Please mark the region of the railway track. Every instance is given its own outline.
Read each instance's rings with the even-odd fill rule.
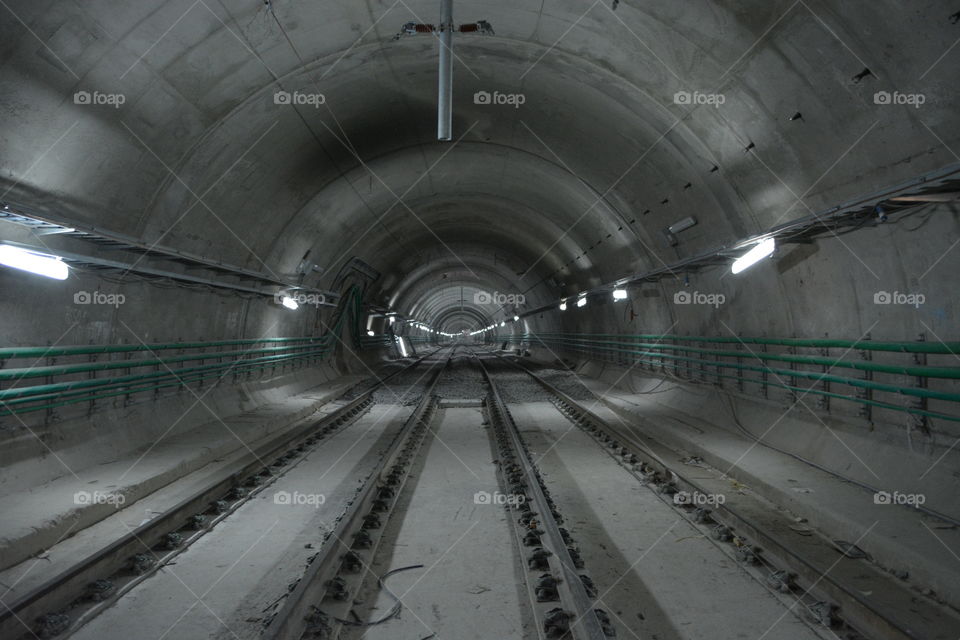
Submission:
[[[572,640],[606,640],[617,635],[605,611],[594,607],[591,598],[596,588],[582,562],[574,540],[561,525],[562,518],[542,481],[493,379],[477,359],[476,364],[482,372],[487,389],[481,406],[498,454],[497,475],[510,512],[512,556],[523,565],[525,590],[540,638],[568,638]],[[371,567],[384,538],[386,520],[404,515],[395,512],[416,457],[420,454],[424,441],[436,436],[434,420],[441,402],[433,393],[441,379],[442,368],[432,379],[417,406],[387,457],[376,481],[368,483],[297,588],[265,634],[272,640],[291,640],[315,636],[340,638],[345,626],[366,628],[381,624],[400,612],[401,595],[387,616],[368,621],[355,614],[355,602],[364,589],[364,579],[373,578]],[[397,571],[422,565],[394,568],[376,581],[381,588],[384,578]],[[450,407],[470,406],[454,402]]]
[[[263,637],[272,640],[294,640],[306,637],[339,637],[341,628],[349,616],[352,597],[359,589],[366,567],[365,558],[375,553],[382,539],[382,522],[393,508],[409,474],[410,465],[422,442],[437,403],[432,393],[441,375],[455,352],[455,347],[442,365],[436,366],[419,402],[383,456],[380,466],[365,479],[355,498],[343,514],[303,576],[286,599],[282,608],[266,627]]]
[[[891,574],[871,564],[855,543],[836,542],[803,527],[754,495],[729,491],[730,479],[718,470],[705,477],[703,462],[696,462],[697,478],[676,451],[637,432],[618,420],[609,420],[520,363],[497,356],[531,377],[548,395],[552,403],[578,428],[585,432],[642,483],[658,491],[664,501],[730,551],[745,569],[768,587],[794,598],[794,606],[820,625],[847,638],[952,639],[960,627],[960,616],[950,609],[907,588]],[[722,502],[698,500],[721,493],[726,497]]]
[[[291,541],[301,547],[298,530],[311,531],[310,554],[301,568],[286,567],[297,554],[278,555],[292,581],[267,608],[256,599],[226,604],[236,615],[226,621],[214,614],[221,631],[196,636],[274,640],[418,637],[525,637],[594,640],[651,635],[644,619],[661,619],[660,638],[709,637],[714,629],[685,628],[676,608],[665,606],[656,588],[637,590],[636,585],[649,580],[630,558],[612,574],[609,557],[630,555],[603,533],[611,506],[574,501],[579,478],[566,478],[562,458],[546,457],[570,430],[582,434],[571,455],[588,454],[608,461],[615,487],[652,495],[638,517],[663,520],[671,514],[710,543],[697,552],[718,567],[717,576],[748,575],[728,588],[747,602],[765,597],[765,614],[794,625],[768,638],[953,638],[959,626],[953,612],[909,593],[888,575],[824,537],[795,531],[794,523],[752,494],[727,491],[727,501],[706,505],[695,499],[729,489],[729,480],[704,465],[686,466],[674,451],[592,407],[582,398],[511,359],[452,347],[431,354],[382,381],[346,393],[323,419],[306,422],[262,445],[248,457],[234,462],[202,489],[18,599],[0,617],[0,636],[5,638],[110,637],[120,615],[152,605],[125,597],[150,585],[152,576],[182,557],[200,563],[193,545],[203,539],[228,548],[254,503],[268,494],[314,487],[367,433],[364,451],[356,451],[340,476],[323,481],[339,496],[319,515],[290,516]],[[143,637],[165,637],[177,627],[173,611],[156,619],[168,628],[153,633],[146,618]],[[518,394],[517,374],[530,381],[538,393]],[[630,583],[632,591],[620,599],[606,595]],[[689,580],[688,590],[704,589],[695,576],[671,576]],[[406,377],[406,391],[398,395],[389,385]],[[344,453],[321,460],[318,455],[331,448]],[[146,594],[163,593],[156,580]],[[698,602],[711,602],[711,593],[700,593]],[[492,606],[500,612],[493,620],[485,611]]]
[[[541,634],[545,638],[568,637],[574,640],[604,640],[617,635],[608,614],[595,606],[596,587],[585,568],[576,544],[567,530],[562,527],[563,519],[534,463],[520,432],[489,371],[478,361],[490,388],[485,409],[494,429],[500,456],[498,464],[503,485],[517,504],[516,540],[519,547],[527,551],[527,568],[532,572],[527,578],[528,590]]]
[[[329,568],[299,588],[311,605],[300,604],[283,616],[281,624],[296,631],[275,638],[302,638],[319,631],[322,638],[386,638],[422,633],[424,637],[464,634],[468,637],[489,637],[470,633],[473,624],[484,624],[484,620],[471,618],[471,609],[457,610],[464,618],[456,629],[447,628],[444,616],[437,612],[437,602],[445,600],[441,589],[432,585],[426,602],[417,603],[421,609],[433,608],[434,616],[428,624],[417,615],[404,626],[380,633],[379,625],[398,617],[408,603],[403,600],[469,532],[449,536],[450,546],[437,542],[443,550],[433,564],[422,558],[396,551],[417,545],[413,537],[442,536],[429,528],[411,526],[405,519],[423,516],[417,509],[418,495],[430,488],[409,482],[409,472],[430,444],[444,428],[441,413],[462,405],[452,400],[432,397],[440,378],[434,379],[411,423],[415,440],[405,447],[401,469],[387,466],[397,478],[395,494],[390,486],[389,502],[375,512],[368,503],[359,503],[354,528],[338,531],[336,544],[331,544],[320,566]],[[522,433],[535,425],[517,423],[493,373],[477,358],[475,362],[483,375],[482,410],[488,443],[495,454],[496,479],[506,512],[507,536],[490,535],[478,543],[485,545],[485,557],[510,558],[523,595],[522,604],[530,618],[520,635],[544,639],[598,640],[635,635],[635,630],[625,626],[620,616],[599,606],[598,590],[616,588],[616,579],[605,584],[591,574],[582,545],[590,546],[591,540],[578,540],[564,525],[565,513],[551,495],[551,482],[543,477]],[[384,585],[384,580],[404,569],[422,572],[414,583],[397,595]],[[476,570],[470,563],[447,560],[451,571],[455,566],[458,574]],[[442,503],[432,508],[454,514],[462,509],[455,498],[447,508]],[[377,597],[381,591],[390,591],[392,602]],[[352,543],[365,528],[362,547]],[[575,522],[584,517],[584,513],[572,513]],[[455,586],[445,579],[443,591]],[[392,526],[395,520],[404,521],[402,525]],[[376,515],[371,526],[367,518]]]
[[[296,427],[273,438],[234,463],[223,468],[213,481],[138,527],[129,530],[112,543],[83,558],[5,606],[0,613],[0,637],[26,639],[66,636],[76,631],[182,553],[269,485],[332,435],[352,424],[372,406],[374,393],[396,376],[419,365],[423,357],[403,369],[348,392],[352,399],[335,401],[331,412],[318,420],[306,420]]]

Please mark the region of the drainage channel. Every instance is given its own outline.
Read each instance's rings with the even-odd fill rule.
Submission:
[[[486,368],[478,358],[478,362],[489,386],[489,393],[485,405],[489,421],[492,425],[500,454],[499,467],[503,488],[512,496],[523,496],[515,502],[517,515],[514,530],[517,546],[524,551],[528,573],[526,579],[528,593],[534,613],[538,621],[539,638],[569,638],[573,640],[606,640],[617,635],[607,613],[593,606],[592,597],[596,597],[596,586],[584,568],[578,548],[568,532],[560,526],[563,521],[530,455],[511,414]]]
[[[422,445],[438,405],[434,389],[456,350],[455,346],[441,365],[434,365],[435,370],[417,405],[382,457],[379,465],[362,483],[355,497],[338,519],[302,577],[291,590],[283,606],[266,626],[261,637],[265,640],[295,640],[301,638],[337,638],[344,624],[350,623],[354,596],[359,592],[369,564],[383,537],[383,525],[395,507],[399,494],[407,480],[411,465]]]
[[[834,633],[852,639],[865,637],[906,639],[929,638],[953,638],[960,623],[953,613],[934,603],[917,598],[886,574],[867,564],[855,545],[840,545],[811,533],[797,531],[795,523],[773,513],[771,505],[751,505],[747,498],[719,503],[701,504],[697,497],[714,495],[717,491],[704,479],[695,480],[664,461],[677,455],[658,443],[643,441],[635,434],[612,425],[524,366],[509,362],[528,374],[547,391],[559,411],[606,450],[608,454],[643,484],[653,487],[667,504],[729,551],[748,573],[771,589],[792,599],[791,607],[803,608],[807,618]]]
[[[52,638],[73,633],[181,553],[252,498],[298,463],[324,440],[352,424],[373,405],[372,394],[378,386],[400,371],[384,378],[349,401],[342,404],[320,420],[310,421],[269,441],[249,456],[222,471],[215,481],[93,554],[30,591],[0,612],[0,638]],[[409,365],[406,369],[418,366],[421,359]]]

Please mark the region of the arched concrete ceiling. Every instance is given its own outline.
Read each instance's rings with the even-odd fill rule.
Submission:
[[[456,36],[454,142],[435,141],[436,43],[432,35],[391,39],[404,22],[437,22],[438,0],[297,1],[291,0],[176,0],[127,3],[9,0],[2,24],[3,189],[7,200],[58,211],[99,226],[278,274],[292,274],[306,250],[324,270],[323,286],[346,260],[357,255],[387,275],[373,295],[427,321],[443,320],[456,330],[491,314],[485,307],[459,312],[460,288],[520,294],[541,302],[738,238],[854,194],[944,165],[943,148],[958,141],[958,117],[949,100],[956,90],[955,30],[944,2],[835,3],[754,0],[724,3],[659,1],[586,2],[570,0],[455,2],[455,23],[489,20],[497,34]],[[924,110],[877,107],[872,99],[877,90],[920,90],[928,97]],[[658,230],[691,213],[700,221],[677,250],[662,244]],[[77,90],[125,96],[122,106],[74,104]],[[474,104],[477,91],[523,95],[522,106]],[[323,105],[276,104],[276,92],[323,94]],[[721,94],[723,105],[677,104],[676,92]]]

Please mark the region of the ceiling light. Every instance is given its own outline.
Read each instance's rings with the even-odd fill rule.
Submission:
[[[520,320],[520,317],[517,315],[516,314],[513,318],[513,319],[515,322]]]
[[[613,289],[613,300],[621,300],[626,299],[628,294],[626,289]]]
[[[13,268],[59,280],[66,280],[69,274],[69,269],[60,257],[35,252],[8,245],[0,245],[0,264]]]
[[[288,309],[293,310],[298,309],[299,305],[295,299],[289,296],[283,296],[281,299],[281,305]]]
[[[371,337],[375,336],[375,332],[372,330],[368,330],[367,333],[367,335]]]
[[[560,311],[564,311],[567,309],[567,305],[566,301],[564,301],[560,303],[559,308]]]
[[[576,303],[578,308],[580,307],[584,307],[587,303],[587,299],[585,296],[579,298]]]
[[[696,219],[691,216],[683,219],[669,226],[668,229],[670,233],[675,234],[685,230],[697,224]]]
[[[741,272],[772,254],[776,247],[774,238],[768,238],[758,243],[752,248],[734,261],[731,271],[736,274]]]

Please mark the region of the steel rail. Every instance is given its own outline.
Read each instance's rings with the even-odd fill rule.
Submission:
[[[536,470],[526,451],[518,429],[489,372],[478,356],[478,363],[490,388],[489,407],[491,418],[501,422],[509,436],[526,479],[527,490],[534,505],[540,527],[542,528],[552,554],[548,559],[555,574],[562,576],[557,585],[561,603],[571,616],[570,636],[575,640],[608,640],[601,620],[575,568],[576,564],[570,553],[553,513],[553,509],[543,490]]]
[[[824,570],[824,558],[837,558],[839,553],[825,538],[803,536],[784,525],[775,532],[756,522],[743,510],[728,503],[714,504],[710,517],[720,524],[745,533],[745,537],[758,542],[764,553],[795,574],[800,582],[809,585],[806,591],[816,593],[839,605],[842,618],[853,628],[870,637],[901,640],[952,638],[960,624],[960,617],[947,608],[917,597],[910,590],[882,574],[870,576],[861,569],[847,573],[847,577],[856,578],[856,584],[836,577],[844,570],[835,563]],[[602,432],[659,473],[662,478],[673,478],[680,489],[706,494],[710,492],[666,462],[635,435],[611,425],[568,395],[519,363],[510,362],[517,368],[528,374],[563,405],[572,409],[573,415],[570,419],[582,427],[586,424]],[[873,599],[867,596],[870,591]]]
[[[112,602],[189,545],[181,545],[158,558],[152,550],[163,542],[167,534],[184,529],[192,516],[209,512],[212,505],[230,495],[234,489],[272,474],[263,461],[290,458],[325,435],[350,422],[372,403],[372,393],[394,376],[419,364],[421,358],[406,367],[380,379],[372,386],[319,420],[304,419],[300,426],[274,437],[252,454],[229,466],[212,482],[162,513],[32,589],[11,603],[5,603],[0,613],[0,637],[9,638],[44,636],[34,631],[42,617],[48,614],[62,615],[68,609],[89,608],[90,602],[84,602],[84,592],[92,582],[128,571],[131,559],[138,554],[152,554],[156,562],[150,570],[128,582],[110,598]],[[218,516],[201,528],[204,533],[250,496],[242,496],[231,500],[228,510],[217,510]],[[72,618],[69,623],[70,630],[76,630],[78,620]],[[84,610],[82,623],[91,618]],[[190,535],[190,544],[199,536]]]
[[[422,437],[416,438],[417,427],[424,427],[436,405],[432,393],[455,351],[455,346],[442,365],[437,367],[418,404],[383,455],[377,469],[369,475],[331,533],[326,538],[321,549],[308,566],[304,574],[286,598],[282,607],[270,621],[261,636],[262,640],[298,640],[305,636],[314,637],[321,628],[327,637],[338,623],[320,610],[320,604],[328,597],[332,582],[344,566],[344,555],[359,551],[350,541],[366,526],[367,518],[378,513],[373,504],[383,493],[382,489],[389,486],[391,494],[398,493],[397,488],[402,487],[410,468],[405,466],[391,486],[383,472],[394,466],[404,456],[409,459],[422,442]],[[364,552],[371,560],[376,547],[371,547]],[[394,494],[390,508],[397,502]]]

